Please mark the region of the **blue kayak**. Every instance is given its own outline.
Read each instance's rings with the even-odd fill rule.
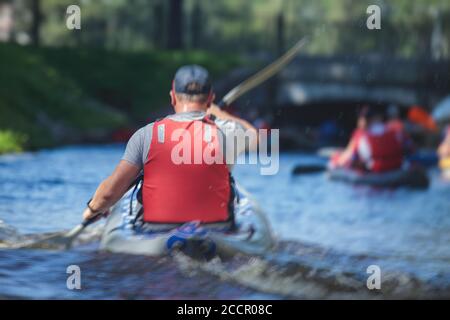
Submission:
[[[425,167],[432,167],[437,166],[439,159],[435,151],[429,151],[423,150],[415,153],[407,157],[406,156],[406,161],[411,164],[420,166]]]
[[[375,187],[390,188],[395,188],[402,187],[418,189],[426,189],[429,185],[429,179],[426,171],[420,168],[401,169],[397,170],[380,173],[371,173],[348,169],[339,168],[341,169],[333,169],[328,171],[328,176],[331,180],[340,181],[357,185],[366,185]]]

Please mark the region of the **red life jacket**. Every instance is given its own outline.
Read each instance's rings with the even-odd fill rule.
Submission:
[[[379,135],[375,135],[367,132],[364,136],[365,136],[368,142],[371,152],[371,164],[369,169],[374,172],[381,172],[399,169],[402,165],[403,161],[403,156],[402,147],[400,142],[397,137],[396,133],[390,130],[386,130],[385,132]]]
[[[231,217],[229,204],[231,200],[230,172],[225,162],[219,143],[218,129],[214,122],[205,117],[203,120],[198,120],[181,122],[166,118],[154,123],[149,155],[144,167],[144,177],[142,191],[142,196],[144,211],[144,221],[158,223],[182,223],[197,220],[203,223],[208,223],[228,221]],[[207,164],[203,158],[205,152],[222,158],[222,163],[217,163]],[[180,157],[188,161],[181,162]],[[184,148],[180,148],[183,144]]]
[[[403,135],[405,130],[403,122],[400,120],[395,119],[388,122],[386,126],[388,130],[391,130],[401,135]]]

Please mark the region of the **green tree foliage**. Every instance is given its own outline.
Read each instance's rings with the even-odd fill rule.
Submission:
[[[121,128],[133,128],[148,121],[154,112],[169,104],[170,83],[177,68],[184,64],[194,63],[203,65],[209,69],[215,79],[237,65],[239,61],[233,56],[208,54],[201,52],[148,51],[128,53],[95,48],[58,48],[34,47],[0,44],[0,61],[7,61],[7,67],[2,67],[0,74],[0,150],[12,150],[12,146],[16,146],[14,150],[24,147],[33,149],[51,146],[62,143],[70,143],[86,141],[104,141],[110,133]]]
[[[20,152],[23,151],[24,145],[27,139],[25,135],[11,131],[7,130],[0,130],[0,155],[4,153]]]
[[[277,42],[277,19],[281,13],[284,19],[286,46],[305,35],[313,36],[307,51],[314,54],[357,53],[375,53],[392,54],[407,57],[430,55],[430,43],[433,31],[437,28],[441,28],[447,58],[449,54],[450,24],[450,1],[446,0],[412,1],[408,0],[253,0],[246,1],[238,0],[170,0],[41,0],[43,18],[41,31],[42,43],[49,45],[78,45],[97,46],[111,49],[130,50],[161,48],[167,44],[182,43],[185,48],[201,48],[212,51],[245,52],[268,49],[275,53]],[[78,4],[82,10],[82,31],[71,31],[64,27],[65,10],[69,4]],[[382,12],[382,30],[369,31],[366,27],[367,7],[372,4],[380,5]],[[182,15],[177,18],[182,24],[180,29],[171,27],[176,25],[170,5],[176,2],[183,5]],[[22,6],[18,6],[19,11],[30,11],[32,7],[23,4],[26,0],[16,0]],[[29,30],[25,23],[19,23],[18,28]],[[28,14],[18,15],[24,17]]]

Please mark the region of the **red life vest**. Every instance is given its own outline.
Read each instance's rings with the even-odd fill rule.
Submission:
[[[392,120],[388,122],[386,126],[388,130],[394,131],[395,132],[401,135],[403,135],[405,131],[404,125],[402,121],[400,120]]]
[[[386,130],[385,132],[379,135],[375,135],[367,132],[364,136],[367,140],[371,151],[371,164],[369,169],[374,172],[381,172],[399,169],[402,165],[403,161],[403,156],[402,147],[400,142],[397,137],[396,133],[390,130]]]
[[[144,167],[144,177],[142,191],[142,196],[144,211],[144,221],[158,223],[182,223],[195,220],[205,223],[221,222],[229,220],[231,216],[229,204],[231,196],[230,173],[220,149],[218,129],[214,122],[205,117],[203,120],[198,120],[181,122],[166,118],[154,123],[149,155]],[[202,158],[205,153],[211,154],[223,160],[209,164]]]

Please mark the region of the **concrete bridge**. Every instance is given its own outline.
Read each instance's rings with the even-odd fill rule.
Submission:
[[[338,102],[353,103],[397,104],[399,106],[421,105],[427,108],[431,108],[441,99],[450,92],[450,61],[435,62],[427,60],[410,60],[390,58],[375,55],[373,56],[345,56],[313,57],[303,56],[294,61],[281,73],[276,102],[277,106],[302,106],[310,104],[322,104],[328,102],[334,103]]]
[[[392,103],[398,106],[402,115],[406,115],[409,106],[418,105],[430,110],[450,92],[450,61],[442,61],[438,62],[420,59],[410,60],[383,57],[378,55],[368,56],[321,56],[300,56],[282,71],[276,79],[256,89],[237,101],[237,106],[245,112],[250,109],[271,120],[274,127],[281,128],[280,134],[287,147],[317,147],[317,129],[327,122],[335,122],[339,128],[338,141],[345,141],[355,125],[356,112],[363,105],[368,104],[385,110]]]

